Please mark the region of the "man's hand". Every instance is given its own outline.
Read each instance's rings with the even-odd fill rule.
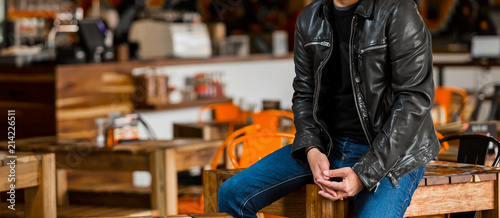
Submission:
[[[330,164],[328,159],[327,156],[316,148],[312,148],[307,154],[307,159],[314,177],[314,182],[325,192],[335,196],[337,195],[333,189],[328,189],[318,182],[320,180],[328,180],[329,178],[330,177],[324,175],[324,172],[328,172]]]
[[[351,197],[357,194],[366,187],[360,180],[355,172],[349,167],[345,167],[337,169],[326,171],[322,174],[324,174],[331,178],[336,177],[342,178],[342,181],[339,182],[329,181],[329,179],[321,179],[316,182],[321,185],[322,189],[319,193],[322,196],[333,201],[342,200],[347,197]],[[323,191],[326,189],[336,190],[336,195]]]

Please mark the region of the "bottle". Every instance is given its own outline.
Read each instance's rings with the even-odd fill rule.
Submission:
[[[96,147],[97,147],[101,148],[105,146],[105,138],[106,132],[105,134],[106,126],[106,118],[96,118],[95,121],[97,134],[96,135]]]

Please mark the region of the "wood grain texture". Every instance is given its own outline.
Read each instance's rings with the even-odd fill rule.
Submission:
[[[317,185],[313,184],[307,184],[306,187],[306,218],[325,218],[330,217],[349,218],[354,217],[354,215],[349,208],[349,200],[339,201],[331,201],[325,198],[318,194],[318,192],[320,189]]]
[[[497,180],[497,176],[499,175],[495,174],[480,174],[478,175],[474,175],[474,180],[475,182],[486,181]]]
[[[494,209],[492,210],[487,210],[481,211],[480,216],[480,217],[485,218],[499,218],[500,216],[500,182],[498,179],[500,174],[492,174],[496,176],[496,180],[492,181],[494,182]]]
[[[429,177],[431,178],[426,178],[426,185],[429,186],[435,185],[448,184],[450,183],[450,177]]]
[[[64,206],[69,205],[68,190],[68,179],[67,170],[61,169],[57,169],[56,172],[56,186],[57,202],[57,206]]]
[[[188,214],[193,218],[232,218],[232,216],[231,216],[226,213],[205,213],[203,214]]]
[[[57,218],[56,201],[56,179],[55,154],[44,154],[41,161],[40,172],[40,183],[38,186],[25,189],[25,194],[26,204],[25,215],[27,218],[34,217],[40,217],[40,216],[48,218]]]
[[[160,210],[160,214],[165,214],[163,215],[172,214],[177,214],[178,212],[177,205],[178,207],[177,197],[178,199],[178,185],[176,155],[176,149],[165,149],[165,162],[166,168],[165,173],[165,177],[160,179],[165,180],[166,185],[164,190],[166,195],[166,208],[165,212]],[[152,192],[158,192],[164,189],[155,189],[157,190],[152,189]],[[190,166],[191,167],[194,165]]]
[[[208,141],[202,143],[198,145],[194,145],[181,147],[176,148],[177,155],[175,157],[176,161],[176,167],[178,171],[188,170],[190,168],[194,166],[203,166],[212,162],[219,147],[222,141]]]
[[[284,197],[274,202],[270,205],[264,208],[260,211],[261,213],[274,215],[287,217],[292,218],[302,218],[306,217],[306,204],[307,206],[306,197],[306,187],[304,186],[290,193]]]
[[[459,176],[451,176],[450,179],[450,183],[464,183],[473,181],[473,176],[471,175],[463,175]]]
[[[217,178],[217,171],[213,170],[204,170],[203,173],[203,186],[204,208],[204,212],[207,213],[214,213],[218,212],[218,198],[217,191],[218,193]]]
[[[151,200],[153,209],[157,209],[159,211],[160,215],[177,214],[177,175],[175,159],[175,149],[167,149],[165,150],[159,150],[152,152],[151,157],[150,171],[152,176],[151,193]]]
[[[111,218],[112,217],[116,218],[121,217],[145,217],[158,216],[158,211],[149,209],[137,208],[113,207],[94,206],[74,205],[68,205],[70,206],[58,207],[58,217],[65,218],[84,217],[88,218],[93,217],[97,217],[102,218],[107,217]]]
[[[16,182],[15,185],[15,189],[20,189],[37,186],[40,184],[40,161],[33,161],[28,163],[16,163],[15,168],[15,178]],[[6,191],[10,190],[10,186],[12,183],[8,181],[9,176],[11,168],[10,166],[0,166],[0,181],[0,191]]]
[[[426,184],[426,179],[425,178],[423,179],[419,182],[419,188],[421,186],[425,186]]]
[[[419,187],[414,193],[411,203],[406,212],[405,217],[439,214],[444,214],[454,212],[458,212],[482,210],[490,210],[494,208],[495,196],[495,181],[489,181],[485,182],[450,184]]]
[[[151,192],[151,200],[152,208],[158,210],[160,214],[165,215],[167,208],[166,210],[167,201],[165,191],[161,192],[155,192],[158,190],[166,190],[166,181],[164,178],[166,177],[165,152],[161,151],[151,153],[150,160],[150,167],[149,172],[150,170],[152,180],[151,183],[151,189],[155,191]]]
[[[415,192],[413,196],[412,201],[404,216],[407,217],[420,216],[482,210],[483,217],[500,217],[499,210],[500,204],[498,199],[500,187],[497,178],[497,169],[489,169],[492,171],[481,171],[478,167],[477,174],[473,176],[465,174],[460,175],[450,169],[444,162],[442,180],[432,180],[432,178],[440,178],[435,176],[424,177],[421,181],[421,185]],[[301,199],[294,199],[292,202],[285,199],[296,193],[288,195],[260,211],[269,214],[283,216],[284,210],[280,209],[284,207],[288,208],[292,205],[298,203],[293,207],[298,210],[305,209],[306,215],[290,214],[286,214],[290,217],[354,217],[355,212],[353,206],[349,205],[349,201],[340,201],[332,202],[318,195],[319,187],[313,184],[306,185],[306,190],[296,190],[306,195],[306,201],[300,205]],[[206,212],[211,211],[215,211],[217,207],[217,191],[222,183],[238,172],[234,170],[210,170],[204,172],[204,184],[205,206]],[[431,181],[446,182],[446,184],[436,184]],[[430,178],[431,183],[426,185],[426,180]],[[485,180],[479,180],[479,174]],[[437,172],[434,167],[433,174]]]

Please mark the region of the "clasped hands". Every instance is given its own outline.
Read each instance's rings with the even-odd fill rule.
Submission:
[[[332,170],[329,169],[330,165],[329,161],[326,155],[317,149],[313,147],[307,154],[307,159],[311,169],[314,178],[314,182],[322,189],[317,193],[322,196],[333,201],[342,200],[347,197],[351,197],[355,195],[365,188],[364,184],[360,180],[357,175],[350,167],[346,167]],[[331,178],[341,178],[341,181],[330,181]]]

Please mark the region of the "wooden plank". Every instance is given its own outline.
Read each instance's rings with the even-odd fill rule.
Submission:
[[[219,186],[217,184],[217,171],[215,170],[207,170],[203,171],[203,186],[204,208],[204,212],[207,213],[214,213],[218,212],[218,196],[217,194]]]
[[[56,181],[55,154],[44,154],[41,161],[40,174],[40,182],[39,186],[29,188],[25,189],[26,208],[25,213],[25,217],[29,218],[34,217],[57,218],[56,203]]]
[[[217,193],[219,188],[222,184],[222,183],[236,174],[242,171],[244,169],[240,169],[230,170],[223,169],[221,170],[205,170],[203,173],[203,187],[204,203],[205,213],[217,213],[218,211]]]
[[[459,176],[451,176],[450,179],[450,183],[464,183],[473,181],[473,176],[471,175],[463,175]]]
[[[292,218],[302,218],[306,217],[306,204],[307,206],[306,197],[306,187],[304,186],[290,193],[284,197],[274,202],[270,205],[264,208],[260,211],[261,213],[274,215],[287,217]]]
[[[479,175],[474,175],[474,182],[487,181],[497,180],[497,174],[477,174]]]
[[[306,218],[325,218],[330,217],[347,218],[354,217],[354,213],[351,212],[349,208],[349,200],[337,201],[331,201],[325,198],[318,194],[318,192],[320,189],[317,185],[313,184],[307,184],[306,187]]]
[[[495,198],[495,181],[486,181],[488,182],[450,184],[419,187],[414,193],[411,203],[406,212],[404,217],[419,216],[437,214],[443,214],[468,211],[485,210],[490,210],[494,208]]]
[[[500,174],[492,174],[495,175],[497,177],[494,182],[494,206],[493,210],[487,210],[481,211],[480,215],[481,215],[482,218],[499,218],[500,216],[500,184],[499,177],[500,179]]]
[[[206,213],[202,214],[188,214],[193,218],[231,218],[233,217],[226,213]]]
[[[420,181],[419,186],[420,187],[421,186],[425,186],[426,184],[426,179],[424,178]]]
[[[178,207],[177,197],[178,199],[178,183],[177,174],[176,149],[165,149],[165,160],[166,168],[165,177],[161,178],[161,179],[165,180],[166,185],[165,189],[166,193],[166,213],[159,212],[165,215],[170,214],[177,214],[178,212],[177,205]]]
[[[222,98],[214,98],[202,99],[190,101],[186,101],[178,103],[172,104],[162,104],[156,105],[142,106],[137,109],[144,110],[171,110],[184,108],[191,107],[201,106],[210,104],[219,103],[232,102],[232,98],[220,97]]]
[[[153,209],[158,209],[160,214],[160,215],[177,214],[177,173],[175,159],[175,149],[157,149],[156,151],[152,152],[151,157],[150,172],[152,177],[151,192],[151,200]]]
[[[74,216],[82,213],[82,211],[86,211],[95,208],[95,206],[85,205],[67,205],[69,206],[65,206],[58,208],[58,215],[59,217],[63,217]]]
[[[25,188],[38,186],[40,183],[40,161],[33,161],[28,163],[16,163],[15,168],[15,189],[21,189]],[[4,178],[0,180],[0,191],[6,191],[10,190],[10,186],[12,183],[8,181],[9,176],[11,167],[7,165],[8,166],[0,166],[0,178]]]
[[[450,177],[428,177],[430,178],[426,178],[426,185],[429,186],[437,185],[448,184],[450,183]]]
[[[56,172],[56,184],[57,192],[56,190],[57,198],[57,206],[64,206],[69,205],[68,190],[68,179],[67,170],[61,169],[57,169]]]
[[[78,119],[91,118],[102,116],[102,117],[106,117],[110,111],[118,112],[123,113],[130,113],[133,109],[133,105],[129,102],[125,102],[121,103],[117,103],[90,107],[73,109],[59,109],[56,113],[56,118],[58,121]]]
[[[105,218],[106,217],[110,218],[112,217],[116,218],[121,217],[144,217],[148,216],[149,217],[158,215],[157,211],[149,209],[136,208],[114,207],[89,206],[89,205],[69,205],[71,206],[66,206],[58,208],[58,217],[65,218],[76,217],[80,217],[84,216],[88,218],[93,217]]]

